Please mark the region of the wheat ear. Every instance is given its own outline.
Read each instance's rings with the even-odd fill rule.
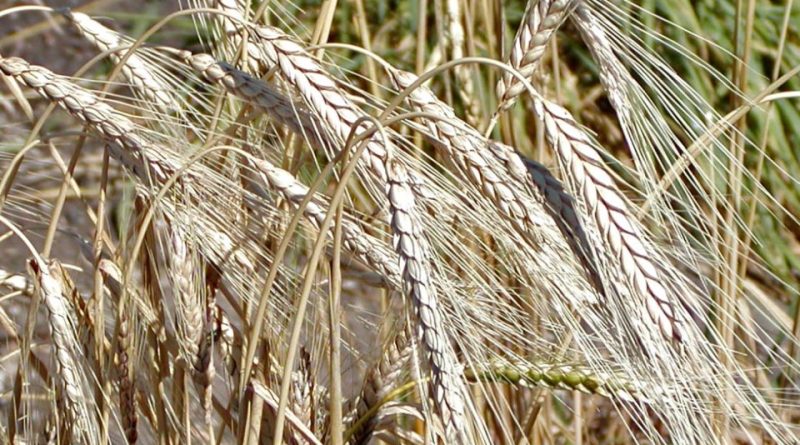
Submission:
[[[205,327],[204,318],[205,306],[201,300],[201,294],[198,290],[197,264],[192,253],[186,244],[185,235],[179,228],[172,227],[170,235],[170,279],[172,280],[175,299],[175,320],[178,343],[180,354],[190,368],[195,366],[199,358],[201,344],[204,340],[204,331]]]
[[[322,68],[317,61],[308,54],[302,46],[292,40],[280,30],[272,27],[261,27],[253,31],[254,38],[270,66],[276,67],[281,76],[299,92],[314,114],[322,120],[338,145],[347,140],[351,132],[361,133],[365,131],[355,123],[366,114],[356,107],[339,89],[336,84]],[[368,140],[360,162],[381,185],[386,183],[387,148],[380,140],[379,135],[373,134]],[[422,191],[426,182],[414,172],[408,172],[415,188]]]
[[[394,246],[399,256],[404,292],[413,303],[416,316],[417,329],[432,376],[433,400],[440,413],[448,440],[464,440],[466,436],[464,415],[465,407],[465,390],[461,384],[459,365],[452,349],[443,323],[435,288],[432,283],[430,259],[431,254],[420,218],[416,208],[416,198],[406,168],[401,164],[393,160],[388,166],[386,192],[389,202]]]
[[[130,356],[129,352],[132,351],[130,335],[130,320],[127,311],[123,310],[119,311],[118,344],[118,361],[117,366],[119,374],[118,377],[120,408],[124,433],[128,444],[133,444],[137,442],[138,438],[138,433],[137,429],[138,419],[135,395],[135,373],[131,372]]]
[[[170,92],[171,90],[155,73],[152,65],[136,54],[131,54],[122,68],[122,74],[134,88],[144,95],[147,100],[163,110],[174,110],[177,102]],[[127,42],[121,35],[104,26],[87,15],[79,12],[65,11],[63,14],[71,24],[75,26],[84,38],[101,51],[107,51],[117,48],[126,46]],[[116,63],[120,62],[122,57],[117,53],[111,53],[109,58]]]
[[[96,419],[88,410],[86,397],[82,387],[83,378],[78,361],[81,353],[73,323],[74,316],[67,303],[62,282],[57,279],[59,266],[53,261],[47,263],[39,259],[31,259],[30,264],[40,297],[48,311],[48,320],[53,341],[53,355],[55,359],[56,371],[54,376],[59,397],[65,411],[66,423],[72,443],[84,443],[88,440],[92,441],[92,435],[97,433]]]
[[[599,372],[585,367],[562,364],[539,364],[527,360],[524,364],[498,363],[483,367],[480,366],[466,369],[464,374],[468,381],[486,381],[504,383],[529,387],[534,387],[575,391],[626,401],[646,402],[648,397],[653,397],[656,391],[651,387],[647,387],[647,396],[644,395],[645,389],[643,385],[627,380],[608,372]]]
[[[684,336],[682,320],[672,303],[651,253],[652,247],[644,237],[638,223],[631,215],[624,197],[605,168],[595,143],[577,123],[568,111],[562,107],[538,97],[534,103],[534,109],[538,117],[544,121],[546,137],[572,181],[576,184],[608,247],[619,262],[623,274],[628,280],[633,291],[644,300],[647,313],[664,337],[680,341]]]
[[[422,84],[409,93],[407,101],[413,109],[444,118],[432,119],[425,116],[419,117],[431,133],[435,144],[449,157],[461,173],[477,190],[491,201],[500,214],[510,220],[515,228],[531,240],[541,236],[544,207],[551,212],[552,218],[598,290],[600,279],[590,251],[586,247],[586,236],[571,198],[557,179],[543,166],[523,158],[511,147],[495,141],[487,141],[471,126],[458,118],[452,108],[437,98],[431,90]],[[410,87],[418,78],[414,74],[390,68],[390,74],[396,88],[403,89]],[[536,190],[527,186],[532,183]]]
[[[571,9],[578,0],[529,0],[522,22],[513,43],[508,60],[509,65],[520,72],[526,78],[531,78],[540,63],[548,44],[552,36],[567,16]],[[496,92],[500,108],[509,108],[525,90],[525,86],[511,73],[504,72],[496,87]]]
[[[134,123],[97,98],[91,93],[57,76],[47,69],[32,65],[20,58],[4,58],[0,57],[0,71],[35,90],[43,97],[58,104],[71,115],[86,123],[110,143],[110,153],[137,176],[146,181],[150,179],[162,183],[176,170],[175,166],[163,159],[154,158],[151,150],[145,155],[147,142],[136,134]]]
[[[374,410],[374,407],[379,406],[400,382],[407,364],[412,355],[412,350],[407,330],[402,328],[392,339],[387,346],[384,353],[378,363],[369,369],[365,377],[361,392],[354,401],[354,407],[349,416],[349,428],[357,427],[352,432],[349,443],[353,445],[362,445],[368,442],[381,417],[381,409]]]

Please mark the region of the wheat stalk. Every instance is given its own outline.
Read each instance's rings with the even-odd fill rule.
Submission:
[[[444,328],[435,289],[432,283],[429,246],[424,236],[424,230],[416,209],[416,197],[405,167],[397,162],[391,162],[387,171],[388,178],[386,193],[390,207],[393,242],[400,259],[400,266],[404,291],[413,303],[417,324],[417,333],[424,347],[424,352],[431,370],[433,398],[441,416],[448,440],[464,440],[466,436],[464,415],[465,405],[465,392],[460,380],[459,366],[450,345],[448,337]]]
[[[572,7],[580,0],[529,0],[526,9],[521,25],[518,30],[508,57],[508,64],[526,78],[532,78],[547,48],[549,42],[555,32],[568,15]],[[504,72],[496,87],[496,92],[500,108],[509,108],[519,96],[525,92],[525,86],[515,76],[508,72]]]

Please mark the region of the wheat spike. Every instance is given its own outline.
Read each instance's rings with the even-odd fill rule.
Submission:
[[[315,115],[322,119],[326,128],[340,145],[345,141],[353,130],[357,135],[365,131],[356,125],[356,121],[365,115],[339,89],[336,84],[322,68],[317,61],[307,54],[304,48],[292,40],[281,31],[272,27],[261,27],[253,31],[255,41],[271,66],[275,66],[286,81],[297,89]],[[381,186],[386,183],[387,177],[386,171],[387,149],[376,134],[372,134],[362,155],[362,164]],[[414,187],[424,194],[425,181],[413,172],[409,172]]]
[[[154,104],[161,110],[172,110],[176,108],[176,99],[172,96],[171,89],[155,73],[154,67],[137,54],[131,54],[122,68],[122,73],[135,89],[142,93],[147,101]],[[65,11],[63,14],[72,25],[79,30],[82,36],[101,51],[106,51],[125,46],[128,42],[123,36],[104,26],[84,13]],[[121,61],[120,53],[111,53],[110,57],[116,64]]]
[[[59,267],[55,261],[48,262],[38,259],[32,259],[29,264],[36,282],[40,297],[48,311],[48,320],[53,341],[53,355],[55,359],[56,369],[54,376],[59,397],[65,411],[66,422],[72,443],[88,443],[96,441],[97,430],[96,419],[87,406],[89,400],[84,393],[83,385],[84,379],[79,367],[79,358],[81,354],[73,322],[74,316],[67,303],[62,282],[57,279]]]
[[[386,193],[389,201],[394,245],[400,260],[404,291],[413,303],[416,317],[418,335],[424,348],[424,352],[431,370],[433,398],[445,427],[445,433],[449,440],[465,440],[465,394],[460,378],[459,367],[443,324],[435,289],[432,284],[430,262],[430,252],[416,208],[416,198],[405,167],[398,162],[391,162],[387,172],[388,180]]]
[[[370,368],[365,377],[361,392],[353,402],[354,407],[348,416],[350,429],[354,427],[358,421],[358,428],[354,430],[349,443],[353,445],[360,445],[368,443],[381,417],[381,408],[377,409],[370,416],[370,411],[384,400],[401,381],[405,368],[413,352],[409,341],[407,329],[401,329],[388,344],[378,363]]]
[[[537,363],[528,361],[523,364],[503,363],[494,363],[488,366],[481,366],[465,369],[464,374],[469,381],[485,381],[506,383],[523,386],[575,391],[617,399],[629,402],[647,402],[647,397],[652,397],[654,393],[653,388],[648,388],[648,396],[643,396],[643,386],[607,372],[598,372],[585,367],[563,364]]]
[[[560,106],[540,98],[536,98],[534,108],[538,117],[543,120],[547,139],[573,182],[575,183],[608,247],[618,260],[622,273],[626,276],[633,291],[644,300],[647,313],[664,337],[680,341],[684,334],[682,318],[676,310],[660,277],[658,267],[652,258],[652,247],[644,237],[638,223],[630,214],[627,203],[612,178],[603,165],[595,143],[575,121],[567,110]]]
[[[508,59],[508,64],[530,80],[535,72],[554,33],[565,19],[574,5],[579,0],[530,0],[527,4],[526,10],[521,24],[513,43]],[[504,71],[496,87],[496,92],[500,108],[509,108],[525,90],[525,86],[513,75]]]
[[[137,429],[138,421],[137,407],[135,395],[135,380],[136,374],[131,372],[130,353],[133,349],[130,337],[130,320],[127,311],[122,310],[119,312],[118,343],[118,364],[117,362],[120,408],[120,412],[122,415],[123,428],[127,443],[132,444],[136,443],[138,439],[138,433]]]
[[[171,173],[177,169],[167,160],[154,158],[152,153],[144,154],[148,143],[135,132],[135,124],[115,111],[91,93],[68,82],[44,68],[31,65],[19,58],[0,58],[0,71],[9,76],[34,89],[43,97],[55,102],[73,116],[84,122],[110,142],[111,154],[142,179],[152,178],[157,182],[165,182]]]
[[[549,209],[554,224],[558,226],[573,251],[598,289],[600,281],[591,253],[587,248],[586,236],[571,198],[557,179],[543,166],[520,156],[513,148],[499,142],[486,140],[472,127],[458,118],[452,108],[440,100],[426,86],[422,85],[410,92],[407,100],[414,110],[443,117],[439,119],[420,117],[431,133],[435,143],[453,162],[459,171],[477,190],[491,201],[500,214],[510,220],[516,229],[531,240],[536,240],[542,236],[541,226],[544,220],[545,209]],[[403,89],[410,87],[418,78],[414,74],[392,69],[390,73],[396,88]],[[536,186],[535,191],[528,187],[531,183]]]
[[[173,227],[170,234],[170,277],[175,295],[175,319],[178,340],[178,344],[181,356],[191,368],[198,363],[201,344],[204,340],[205,325],[204,320],[204,305],[198,287],[197,271],[199,267],[190,249],[186,244],[185,235],[180,229]]]

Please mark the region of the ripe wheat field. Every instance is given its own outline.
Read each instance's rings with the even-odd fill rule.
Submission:
[[[798,444],[800,432],[800,7],[792,0],[320,0],[190,0],[150,2],[0,1],[0,443],[13,444],[659,444]]]

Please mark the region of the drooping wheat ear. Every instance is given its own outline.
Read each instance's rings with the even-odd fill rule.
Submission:
[[[534,100],[534,112],[544,122],[546,137],[572,181],[576,186],[606,243],[606,247],[612,252],[619,262],[623,274],[628,280],[632,291],[643,299],[647,313],[664,337],[678,341],[684,337],[683,318],[676,309],[660,276],[660,272],[653,258],[652,246],[644,236],[638,222],[631,214],[624,197],[603,164],[595,143],[577,123],[567,109],[536,96]]]
[[[159,78],[151,64],[136,54],[132,54],[122,68],[122,73],[126,80],[150,102],[156,105],[159,109],[167,111],[175,109],[177,101],[173,96],[168,85]],[[129,42],[118,33],[104,26],[87,15],[79,12],[64,11],[63,14],[69,22],[77,28],[83,37],[100,50],[105,51],[126,46]],[[116,64],[121,61],[121,53],[114,52],[109,56]]]
[[[143,185],[164,184],[170,176],[179,170],[179,165],[175,157],[169,155],[167,151],[156,147],[140,136],[136,126],[132,121],[103,102],[90,92],[73,84],[42,67],[31,65],[19,58],[4,58],[0,57],[0,71],[35,90],[43,97],[56,103],[74,117],[88,124],[91,129],[109,143],[110,155],[141,181]],[[252,270],[252,263],[242,251],[236,248],[237,244],[224,232],[208,227],[201,235],[212,247],[207,247],[204,251],[211,259],[223,259],[231,253],[236,262],[247,270]],[[176,180],[176,188],[187,193],[195,193],[203,189],[195,185],[207,178],[197,175],[194,170],[188,170]]]
[[[586,235],[573,205],[573,201],[561,184],[545,167],[523,158],[513,148],[498,142],[486,140],[472,127],[458,118],[451,107],[438,99],[427,86],[419,86],[409,94],[407,101],[413,109],[440,116],[445,119],[433,119],[423,116],[419,118],[432,134],[434,144],[446,154],[459,171],[476,189],[493,203],[500,214],[510,220],[515,228],[531,239],[540,237],[544,210],[549,210],[553,220],[599,290],[600,279],[590,251],[586,246]],[[397,70],[389,70],[396,89],[409,88],[418,78],[414,74]],[[535,189],[528,187],[532,183]]]
[[[138,433],[137,429],[138,419],[135,392],[135,380],[136,374],[131,372],[130,353],[132,350],[132,345],[130,337],[130,319],[127,311],[123,309],[119,312],[118,343],[118,361],[117,365],[119,374],[118,377],[120,408],[123,430],[128,444],[132,444],[136,443],[138,439]]]
[[[154,180],[158,183],[165,183],[170,174],[177,170],[169,161],[154,157],[154,151],[149,151],[145,157],[146,141],[137,134],[134,123],[97,98],[91,93],[63,79],[44,68],[32,65],[20,58],[4,58],[0,57],[0,71],[35,90],[43,97],[56,103],[74,117],[86,123],[109,143],[111,155],[147,183]]]
[[[406,168],[398,162],[392,160],[388,165],[386,192],[390,208],[393,242],[399,257],[404,292],[413,304],[416,317],[417,330],[431,373],[431,384],[434,402],[442,419],[448,440],[466,440],[465,422],[465,390],[460,379],[459,366],[443,323],[435,288],[432,284],[430,257],[431,253],[416,206],[416,198]]]
[[[353,255],[375,271],[386,281],[389,286],[400,289],[401,285],[400,271],[398,270],[396,257],[375,238],[368,235],[357,225],[348,221],[343,221],[342,228],[342,234],[343,244]],[[281,194],[288,201],[295,205],[299,205],[308,193],[308,187],[296,180],[292,174],[275,166],[264,160],[254,160],[253,162],[270,187]],[[329,209],[321,202],[311,200],[304,210],[304,214],[316,228],[320,227]],[[332,231],[328,235],[333,236]]]
[[[600,372],[581,366],[576,366],[561,364],[537,364],[527,360],[524,364],[496,363],[484,367],[480,366],[465,369],[464,373],[468,381],[485,381],[503,383],[531,387],[535,387],[576,391],[627,401],[647,402],[647,397],[651,397],[659,391],[651,387],[645,388],[641,385],[608,372]],[[647,396],[643,395],[646,388]]]
[[[400,382],[412,353],[407,330],[403,329],[398,332],[388,344],[384,353],[377,364],[369,369],[365,377],[361,392],[354,401],[354,406],[348,417],[348,424],[350,428],[358,426],[353,432],[349,443],[353,445],[363,445],[368,443],[382,416],[382,408],[372,409],[381,404],[384,400],[396,387]]]
[[[272,27],[263,27],[253,30],[254,38],[269,64],[276,67],[279,74],[299,92],[314,114],[323,121],[326,128],[340,145],[345,141],[354,129],[358,133],[366,131],[356,127],[356,121],[366,114],[341,92],[332,79],[316,60],[309,55],[302,46],[292,40],[280,30]],[[379,135],[375,134],[370,137],[360,162],[381,186],[386,183],[387,148],[380,140]],[[424,191],[426,182],[414,172],[409,172],[410,178],[416,190]]]
[[[186,63],[210,82],[220,84],[228,92],[246,101],[250,104],[259,109],[293,132],[306,138],[313,147],[318,148],[323,147],[323,137],[306,110],[299,107],[283,95],[264,82],[240,70],[225,62],[218,61],[208,54],[192,54],[186,51],[182,56]]]
[[[189,367],[197,367],[201,345],[204,340],[204,302],[200,301],[201,297],[198,287],[198,277],[196,272],[199,266],[185,240],[185,234],[178,228],[172,227],[170,235],[171,248],[170,253],[170,279],[172,280],[175,299],[175,319],[179,351],[181,356]]]
[[[571,9],[578,0],[529,0],[524,17],[513,43],[509,56],[508,65],[517,70],[526,78],[532,77],[542,58],[552,36],[567,16]],[[505,71],[496,87],[499,108],[509,108],[525,90],[524,86],[516,77]]]
[[[96,418],[88,408],[88,399],[84,393],[83,386],[84,380],[79,363],[80,347],[77,340],[73,314],[67,303],[62,282],[58,278],[58,267],[55,262],[45,263],[44,260],[32,259],[29,264],[38,288],[39,295],[48,311],[48,318],[53,344],[53,355],[57,372],[52,374],[55,381],[58,398],[63,405],[65,422],[68,430],[71,443],[81,443],[94,442],[92,435],[97,433]]]

